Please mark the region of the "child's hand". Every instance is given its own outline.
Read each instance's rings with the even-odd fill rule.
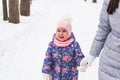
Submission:
[[[49,74],[42,73],[42,80],[49,80]]]
[[[88,57],[83,58],[83,59],[80,64],[80,66],[87,65],[87,66],[91,66],[92,62],[94,61],[96,57],[91,55],[86,56]]]
[[[88,65],[82,65],[79,67],[77,67],[78,71],[82,72],[86,72],[87,66]]]

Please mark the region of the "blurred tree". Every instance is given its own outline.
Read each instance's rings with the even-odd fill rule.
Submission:
[[[9,22],[15,23],[19,23],[20,22],[19,17],[19,0],[9,0]]]
[[[8,20],[8,16],[7,9],[7,1],[6,0],[2,0],[3,10],[3,20]]]
[[[20,14],[24,16],[29,16],[30,14],[30,0],[21,0],[20,5]]]
[[[93,3],[96,3],[98,1],[96,0],[92,0]]]

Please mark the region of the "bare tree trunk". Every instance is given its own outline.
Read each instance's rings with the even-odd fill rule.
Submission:
[[[19,0],[9,0],[9,22],[15,23],[19,23],[20,22],[19,17]]]
[[[6,0],[2,0],[3,8],[3,20],[8,20],[8,16],[7,9],[7,1]]]
[[[96,3],[98,1],[96,0],[92,0],[93,3]]]
[[[30,14],[30,0],[21,0],[20,5],[20,14],[24,16],[29,16]]]

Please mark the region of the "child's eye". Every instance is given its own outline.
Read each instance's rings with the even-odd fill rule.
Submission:
[[[66,30],[61,31],[64,32],[66,32]]]
[[[59,28],[57,31],[58,32],[60,32]]]
[[[65,30],[62,32],[67,32]]]

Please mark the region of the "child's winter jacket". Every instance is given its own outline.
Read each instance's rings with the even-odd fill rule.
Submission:
[[[75,40],[73,33],[70,37],[70,38],[74,38],[74,40],[69,46],[65,47],[59,47],[55,45],[53,41],[50,42],[48,48],[46,52],[46,57],[45,57],[43,66],[42,71],[44,73],[46,73],[50,75],[50,80],[78,80],[78,73],[77,66],[81,65],[80,64],[80,62],[84,56],[80,48],[80,46],[78,42],[76,41]]]

